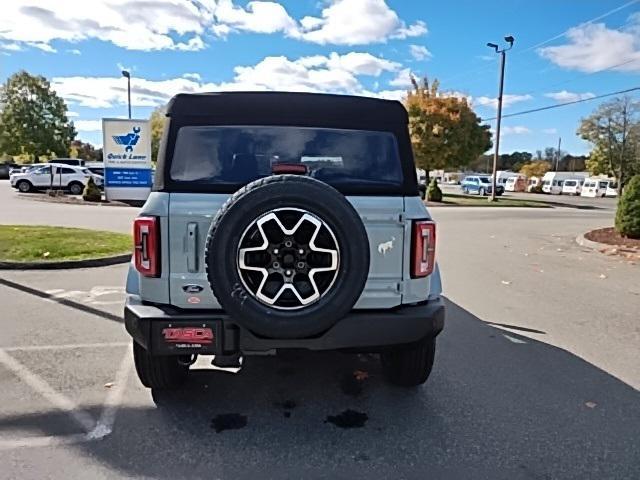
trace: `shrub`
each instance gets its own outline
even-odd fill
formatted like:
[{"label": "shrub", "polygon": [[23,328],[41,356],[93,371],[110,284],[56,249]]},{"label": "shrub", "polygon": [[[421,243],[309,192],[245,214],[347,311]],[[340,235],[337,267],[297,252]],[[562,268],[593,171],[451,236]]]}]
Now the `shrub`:
[{"label": "shrub", "polygon": [[626,185],[618,204],[615,220],[615,229],[621,235],[630,238],[640,239],[640,175],[635,175]]},{"label": "shrub", "polygon": [[542,183],[539,183],[539,184],[532,187],[530,192],[533,193],[543,193],[542,187]]},{"label": "shrub", "polygon": [[434,178],[429,185],[427,193],[427,197],[428,201],[441,202],[443,195],[441,190],[438,185],[437,180]]},{"label": "shrub", "polygon": [[82,197],[85,201],[99,202],[102,198],[102,194],[100,190],[96,185],[92,177],[90,177],[84,189]]}]

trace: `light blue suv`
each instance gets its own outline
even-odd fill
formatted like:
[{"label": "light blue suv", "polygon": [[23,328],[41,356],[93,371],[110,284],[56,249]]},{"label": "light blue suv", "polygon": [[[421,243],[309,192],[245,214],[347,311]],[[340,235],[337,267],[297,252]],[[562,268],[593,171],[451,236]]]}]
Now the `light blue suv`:
[{"label": "light blue suv", "polygon": [[[468,194],[472,193],[482,196],[490,194],[492,190],[491,177],[479,175],[466,176],[460,185],[464,194]],[[496,195],[501,196],[504,191],[504,187],[500,185],[496,185]]]},{"label": "light blue suv", "polygon": [[443,328],[445,315],[439,271],[435,261],[436,227],[419,195],[407,123],[407,112],[399,102],[349,96],[272,92],[237,92],[233,93],[177,95],[168,105],[167,120],[152,192],[134,223],[135,255],[128,275],[125,326],[133,338],[135,366],[142,384],[153,389],[179,388],[197,356],[211,355],[215,366],[239,367],[243,356],[273,354],[286,349],[365,351],[379,353],[387,376],[394,383],[410,387],[425,382],[433,366],[436,337]]}]

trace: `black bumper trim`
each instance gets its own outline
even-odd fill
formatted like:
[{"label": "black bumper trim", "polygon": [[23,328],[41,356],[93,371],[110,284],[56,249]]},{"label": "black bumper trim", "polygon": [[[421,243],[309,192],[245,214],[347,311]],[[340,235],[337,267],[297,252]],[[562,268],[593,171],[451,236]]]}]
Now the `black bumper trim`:
[{"label": "black bumper trim", "polygon": [[124,315],[126,329],[136,342],[153,353],[166,354],[166,352],[153,352],[157,343],[152,337],[152,321],[169,321],[175,324],[191,325],[200,322],[214,322],[217,326],[217,335],[216,348],[219,354],[227,354],[239,351],[246,353],[282,349],[332,350],[356,348],[383,348],[388,346],[412,343],[426,337],[438,335],[444,327],[445,309],[443,300],[439,298],[414,306],[406,306],[391,310],[354,311],[343,318],[327,331],[313,338],[295,339],[276,339],[259,337],[235,323],[231,317],[222,310],[182,310],[171,307],[163,307],[143,304],[137,296],[129,296],[126,303]]}]

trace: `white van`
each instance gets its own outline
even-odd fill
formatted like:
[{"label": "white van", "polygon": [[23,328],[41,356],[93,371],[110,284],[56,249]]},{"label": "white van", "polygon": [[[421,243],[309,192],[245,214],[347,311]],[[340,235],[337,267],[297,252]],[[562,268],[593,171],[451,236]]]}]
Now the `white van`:
[{"label": "white van", "polygon": [[580,195],[584,184],[586,179],[580,178],[571,178],[573,179],[568,179],[564,181],[562,189],[562,194],[573,195]]},{"label": "white van", "polygon": [[496,185],[498,186],[502,186],[506,189],[506,183],[508,179],[514,177],[518,177],[519,175],[520,174],[510,171],[503,171],[500,170],[496,171]]},{"label": "white van", "polygon": [[542,179],[542,192],[547,193],[561,195],[565,179],[566,180],[580,178],[586,178],[588,174],[577,172],[546,172]]},{"label": "white van", "polygon": [[518,175],[507,178],[504,184],[505,191],[516,192],[524,192],[527,188],[527,177],[523,175]]},{"label": "white van", "polygon": [[617,184],[614,179],[591,178],[587,178],[584,184],[581,192],[581,196],[588,197],[617,197]]}]

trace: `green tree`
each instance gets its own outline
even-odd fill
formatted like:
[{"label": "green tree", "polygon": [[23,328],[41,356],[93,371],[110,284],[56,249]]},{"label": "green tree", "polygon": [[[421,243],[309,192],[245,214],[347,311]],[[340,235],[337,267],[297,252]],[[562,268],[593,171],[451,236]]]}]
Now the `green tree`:
[{"label": "green tree", "polygon": [[11,76],[0,89],[0,151],[15,155],[24,154],[33,155],[37,158],[43,155],[60,154],[64,155],[68,152],[71,141],[75,138],[76,132],[72,122],[67,119],[67,108],[64,100],[52,90],[49,83],[44,77],[31,75],[25,71],[21,71]]},{"label": "green tree", "polygon": [[412,77],[413,90],[408,93],[405,103],[408,113],[411,138],[416,165],[424,170],[462,167],[468,165],[480,155],[492,147],[491,136],[488,125],[480,125],[480,119],[469,106],[466,99],[442,94],[438,90],[439,84],[436,79],[430,86],[426,77],[421,85]]},{"label": "green tree", "polygon": [[615,228],[617,232],[626,237],[640,239],[640,175],[636,175],[630,179],[618,204],[615,220]]},{"label": "green tree", "polygon": [[161,140],[163,134],[166,117],[166,106],[155,108],[150,117],[151,134],[152,161],[157,162],[158,153]]},{"label": "green tree", "polygon": [[629,97],[619,97],[602,104],[588,117],[582,119],[577,134],[593,145],[593,150],[586,165],[592,173],[604,173],[616,177],[618,181],[618,194],[620,195],[623,186],[631,176],[640,172],[640,103]]}]

